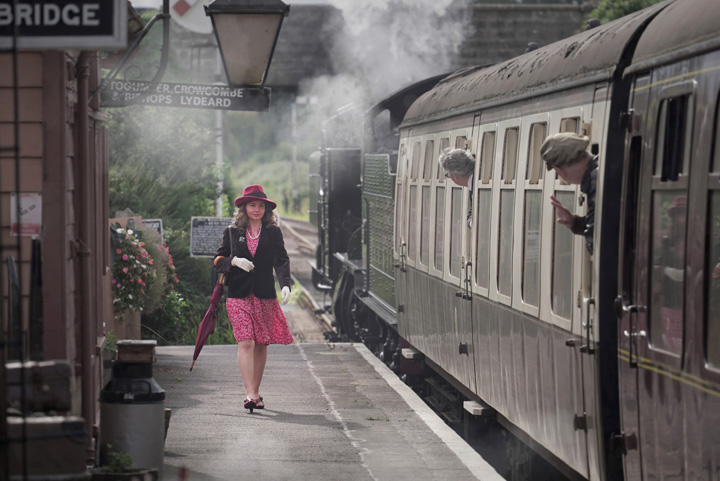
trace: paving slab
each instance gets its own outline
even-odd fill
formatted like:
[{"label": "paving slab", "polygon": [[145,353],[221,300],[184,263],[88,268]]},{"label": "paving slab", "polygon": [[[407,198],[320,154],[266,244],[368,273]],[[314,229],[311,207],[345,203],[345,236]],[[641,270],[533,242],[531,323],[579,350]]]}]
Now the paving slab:
[{"label": "paving slab", "polygon": [[188,372],[194,346],[159,347],[153,375],[166,392],[166,405],[172,412],[165,448],[165,480],[177,480],[182,467],[187,471],[186,481],[263,480],[381,480],[404,481],[445,480],[459,481],[480,479],[486,481],[503,479],[380,361],[361,344],[311,344],[299,343],[286,346],[271,345],[261,391],[267,407],[250,414],[242,407],[244,392],[236,360],[237,345],[205,346],[192,372]]}]

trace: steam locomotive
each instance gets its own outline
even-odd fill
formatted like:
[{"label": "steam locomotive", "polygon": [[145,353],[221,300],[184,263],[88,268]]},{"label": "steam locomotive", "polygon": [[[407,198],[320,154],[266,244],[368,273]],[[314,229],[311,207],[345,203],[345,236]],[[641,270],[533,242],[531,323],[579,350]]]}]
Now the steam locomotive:
[{"label": "steam locomotive", "polygon": [[[720,10],[716,0],[670,0],[495,65],[467,69],[409,87],[364,111],[341,112],[326,124],[318,193],[319,242],[313,276],[316,287],[330,291],[339,334],[365,343],[401,374],[412,375],[418,363],[433,368],[453,392],[463,416],[494,414],[498,421],[572,479],[601,480],[720,479],[720,66]],[[545,169],[539,151],[544,138],[559,131],[588,135],[592,152],[599,155],[593,255],[584,246],[584,239],[558,224],[549,197],[554,194],[572,213],[584,214],[588,204],[579,190]],[[447,146],[469,149],[477,157],[472,194],[446,179],[436,159]]]}]

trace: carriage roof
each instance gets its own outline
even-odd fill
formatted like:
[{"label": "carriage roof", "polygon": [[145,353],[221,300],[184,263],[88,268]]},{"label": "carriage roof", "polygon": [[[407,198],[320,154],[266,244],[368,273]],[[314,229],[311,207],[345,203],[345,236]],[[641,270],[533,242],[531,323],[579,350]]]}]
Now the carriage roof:
[{"label": "carriage roof", "polygon": [[[439,82],[437,86],[419,98],[407,111],[402,127],[459,114],[548,92],[576,84],[584,84],[610,78],[613,74],[627,44],[642,25],[646,24],[658,12],[674,1],[668,0],[656,5],[503,62],[487,67],[474,67],[458,71]],[[690,0],[712,2],[717,0]]]}]

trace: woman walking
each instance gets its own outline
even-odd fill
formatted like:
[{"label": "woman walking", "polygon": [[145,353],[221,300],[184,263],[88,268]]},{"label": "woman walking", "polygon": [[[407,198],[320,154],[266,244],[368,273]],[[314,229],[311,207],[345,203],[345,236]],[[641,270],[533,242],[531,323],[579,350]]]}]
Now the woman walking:
[{"label": "woman walking", "polygon": [[244,407],[252,413],[253,409],[264,409],[264,401],[259,392],[267,357],[268,344],[289,344],[294,341],[277,298],[273,274],[273,267],[282,291],[282,303],[286,304],[289,300],[291,282],[289,262],[281,230],[276,224],[275,209],[277,204],[269,199],[260,185],[250,185],[244,189],[242,196],[235,199],[236,211],[234,223],[226,228],[214,261],[214,270],[226,274],[227,296],[226,303],[228,315],[238,347],[237,359],[246,392]]}]

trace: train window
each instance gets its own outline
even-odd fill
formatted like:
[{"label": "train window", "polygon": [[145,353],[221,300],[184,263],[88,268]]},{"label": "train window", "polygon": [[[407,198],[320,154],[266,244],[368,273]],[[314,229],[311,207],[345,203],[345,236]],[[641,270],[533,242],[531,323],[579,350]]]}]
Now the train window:
[{"label": "train window", "polygon": [[494,132],[484,132],[482,140],[482,146],[480,164],[480,176],[482,184],[489,184],[492,178],[492,173],[494,161],[495,147],[495,137],[496,133]]},{"label": "train window", "polygon": [[578,133],[579,118],[575,117],[576,118],[566,118],[561,120],[560,132],[571,132]]},{"label": "train window", "polygon": [[455,148],[466,149],[467,147],[467,143],[466,136],[458,136],[456,139],[455,144]]},{"label": "train window", "polygon": [[409,209],[407,223],[408,221],[408,227],[407,231],[408,233],[407,244],[408,252],[407,250],[408,259],[413,260],[416,258],[415,252],[417,229],[417,185],[411,185],[409,188]]},{"label": "train window", "polygon": [[518,141],[518,128],[507,129],[505,136],[505,139],[502,174],[503,181],[507,184],[512,183],[515,178],[516,165],[517,161]]},{"label": "train window", "polygon": [[462,210],[462,198],[463,188],[452,188],[451,197],[451,220],[450,243],[450,274],[455,277],[460,277],[461,262],[462,256],[462,238],[465,232],[466,226],[465,227],[466,218],[465,214]]},{"label": "train window", "polygon": [[498,292],[503,295],[507,296],[511,296],[512,292],[512,279],[513,223],[513,219],[515,191],[511,189],[501,190],[500,201],[500,225],[499,252],[497,270]]},{"label": "train window", "polygon": [[522,285],[523,301],[527,304],[537,307],[539,305],[540,259],[540,240],[542,197],[542,190],[526,190],[525,195],[524,225],[523,266]]},{"label": "train window", "polygon": [[540,148],[546,136],[546,123],[536,123],[531,126],[527,168],[526,171],[526,179],[532,184],[537,184],[543,177],[544,168],[540,152]]},{"label": "train window", "polygon": [[407,161],[408,163],[407,154],[407,148],[405,144],[401,144],[400,147],[399,154],[398,173],[399,176],[407,176]]},{"label": "train window", "polygon": [[411,180],[417,180],[420,161],[421,146],[421,142],[414,142],[412,151],[411,168]]},{"label": "train window", "polygon": [[707,250],[706,257],[708,264],[706,275],[707,283],[706,295],[707,301],[706,353],[708,363],[713,366],[720,367],[720,174],[720,125],[720,102],[718,102],[716,117],[716,129],[714,141],[714,151],[711,166],[710,183],[711,189],[709,200],[709,209],[707,234]]},{"label": "train window", "polygon": [[402,248],[401,243],[405,237],[403,228],[404,224],[402,221],[403,217],[404,201],[404,195],[403,184],[398,183],[397,186],[396,200],[397,198],[395,226],[398,232],[396,232],[396,253],[401,254]]},{"label": "train window", "polygon": [[[553,262],[552,283],[552,310],[556,315],[566,319],[572,319],[572,303],[573,243],[573,233],[565,226],[554,222]],[[556,191],[555,195],[564,207],[572,212],[574,208],[574,193],[569,191]],[[554,219],[557,214],[553,213]]]},{"label": "train window", "polygon": [[421,205],[421,226],[420,249],[420,262],[424,265],[428,265],[429,251],[430,214],[429,212],[430,206],[430,186],[422,186],[421,196],[422,194]]},{"label": "train window", "polygon": [[426,141],[424,160],[423,171],[423,180],[430,180],[431,177],[432,161],[435,157],[434,146],[434,142],[435,141],[431,140]]},{"label": "train window", "polygon": [[662,182],[678,180],[680,174],[688,172],[689,153],[690,143],[685,141],[690,134],[691,123],[687,121],[690,96],[687,95],[664,100],[661,104],[658,120],[657,153],[655,161],[654,175],[660,177]]},{"label": "train window", "polygon": [[712,190],[710,198],[708,225],[708,265],[706,277],[708,283],[707,288],[707,319],[706,350],[708,363],[716,367],[720,367],[720,190]]},{"label": "train window", "polygon": [[[436,173],[435,178],[438,180],[444,180],[444,171],[441,167],[439,162],[435,162],[436,168]],[[442,152],[449,147],[449,138],[441,138],[440,143],[439,152]],[[438,157],[439,159],[439,154]]]},{"label": "train window", "polygon": [[444,231],[445,209],[445,187],[439,186],[436,189],[436,203],[435,220],[436,224],[435,237],[435,253],[434,266],[436,270],[442,271],[444,266],[443,260],[444,258]]},{"label": "train window", "polygon": [[478,189],[476,198],[477,202],[476,207],[478,225],[476,259],[475,263],[476,269],[476,281],[477,285],[487,289],[489,284],[490,258],[490,247],[491,197],[491,189]]},{"label": "train window", "polygon": [[654,190],[652,199],[651,256],[653,265],[650,271],[650,342],[654,348],[678,355],[682,352],[684,300],[684,276],[687,215],[686,191],[674,190]]}]

